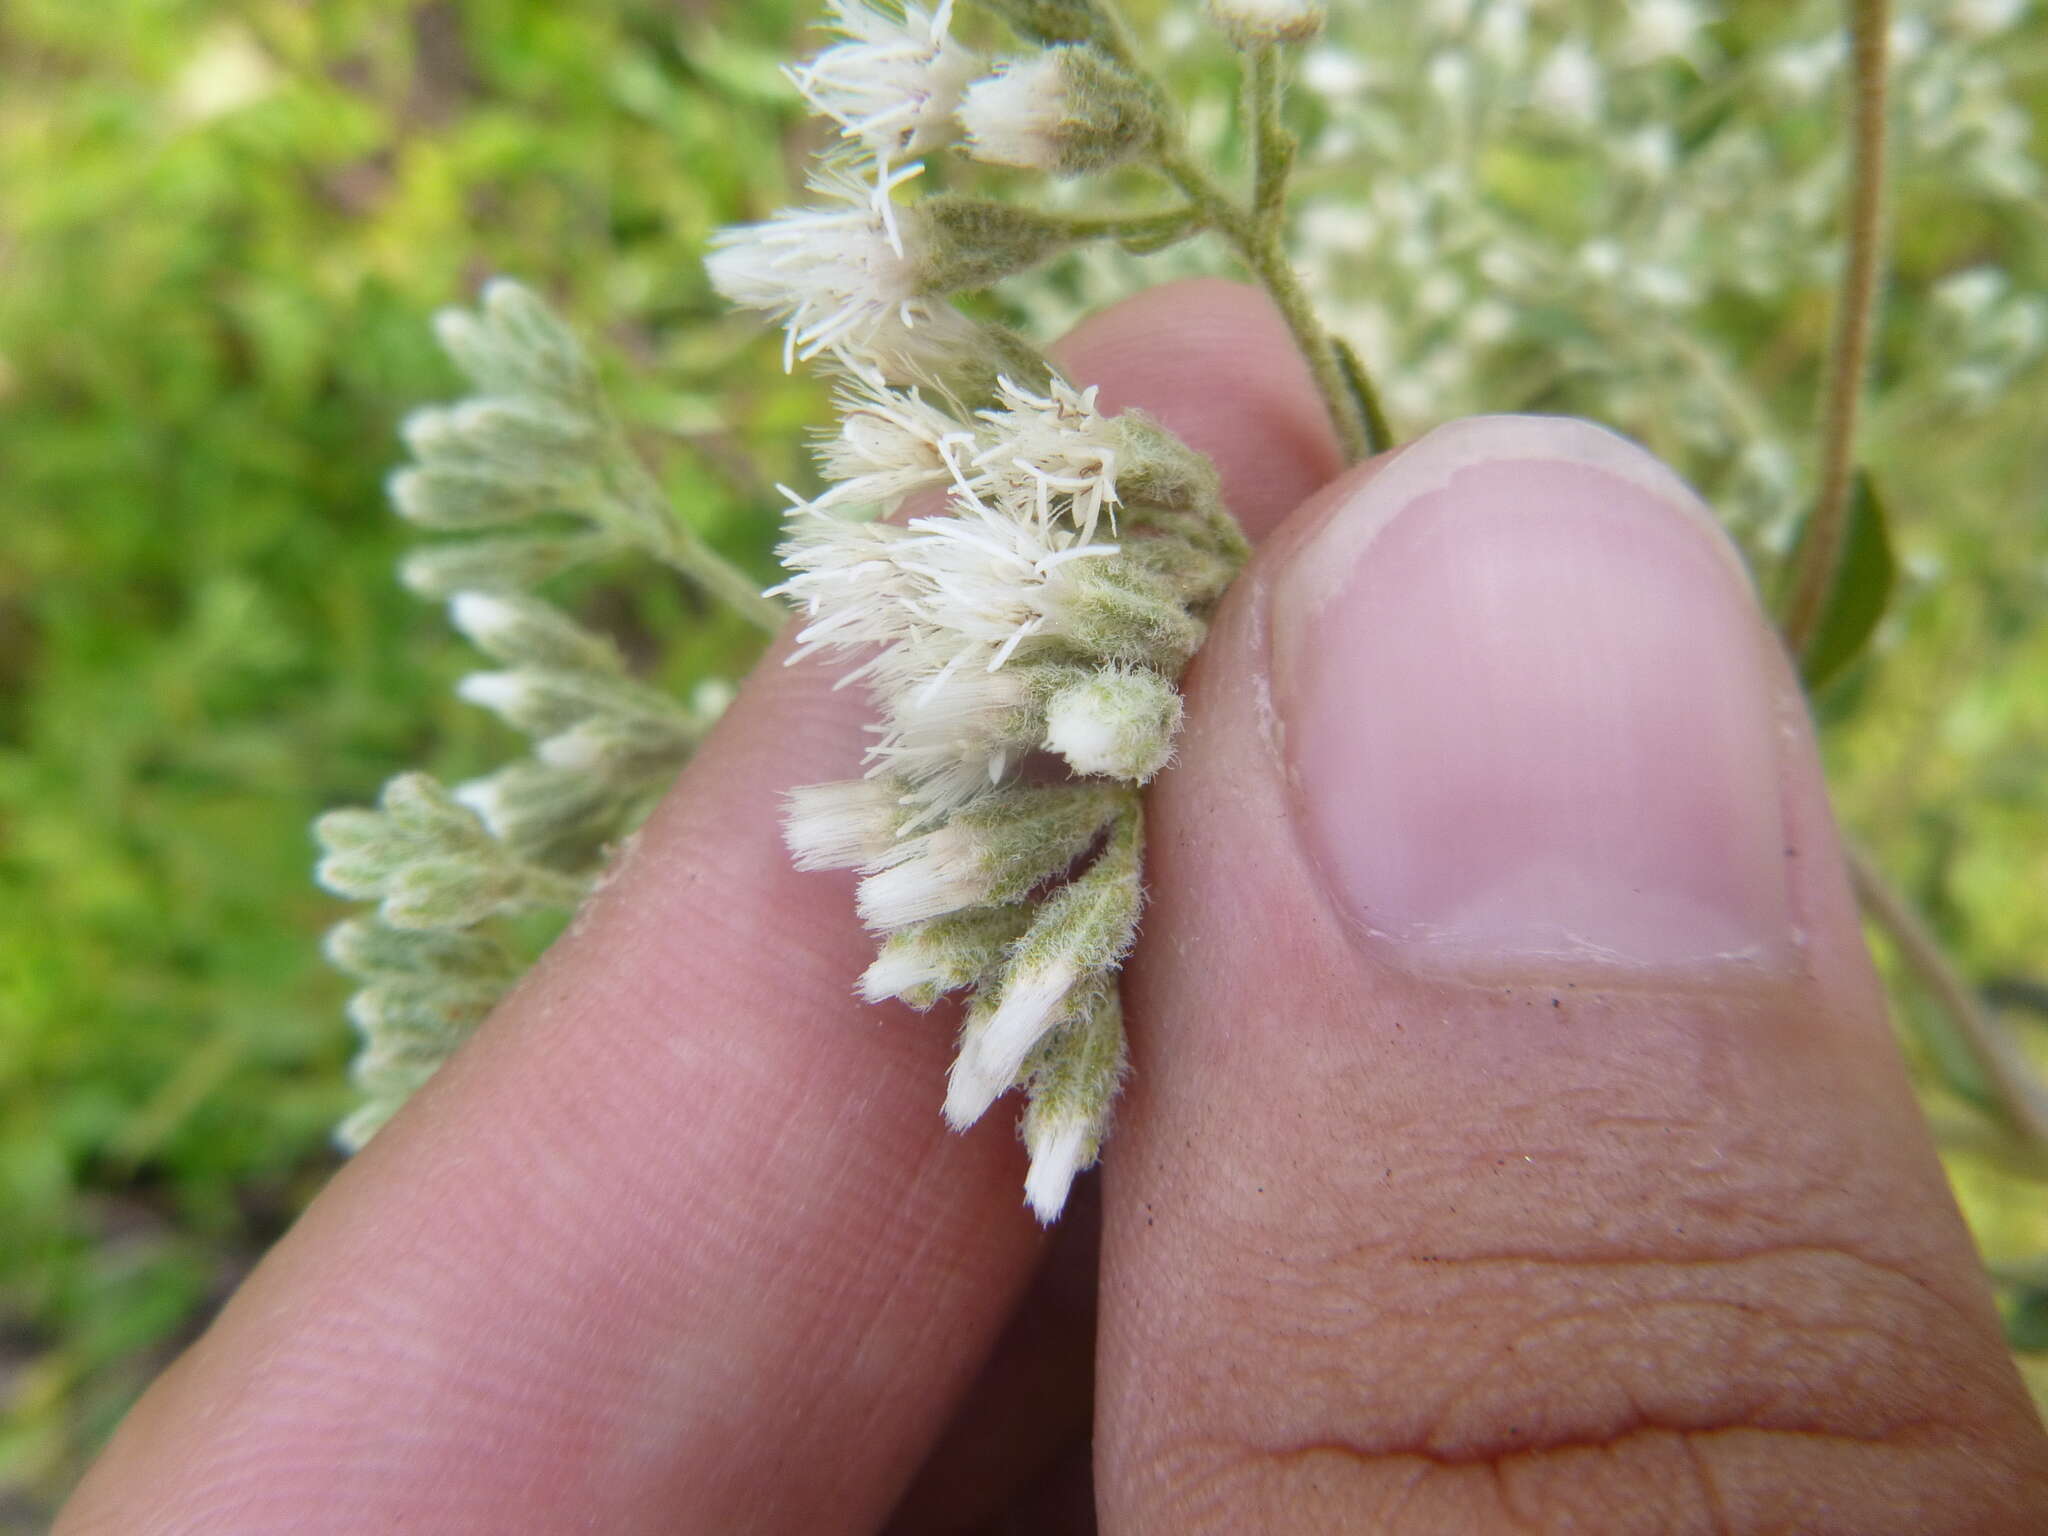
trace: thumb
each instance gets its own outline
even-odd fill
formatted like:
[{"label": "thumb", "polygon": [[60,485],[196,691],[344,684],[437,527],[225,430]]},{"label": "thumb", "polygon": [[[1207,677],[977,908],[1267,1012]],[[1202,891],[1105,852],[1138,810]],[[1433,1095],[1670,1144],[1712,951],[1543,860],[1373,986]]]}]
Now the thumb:
[{"label": "thumb", "polygon": [[1154,904],[1131,978],[1134,1077],[1106,1182],[1097,1459],[1106,1530],[1413,1529],[2000,1531],[2034,1529],[2048,1491],[2044,1446],[1886,1029],[1795,684],[1735,557],[1706,510],[1667,469],[1618,437],[1569,420],[1493,418],[1459,422],[1343,479],[1304,508],[1262,552],[1194,671],[1184,755],[1152,802]]}]

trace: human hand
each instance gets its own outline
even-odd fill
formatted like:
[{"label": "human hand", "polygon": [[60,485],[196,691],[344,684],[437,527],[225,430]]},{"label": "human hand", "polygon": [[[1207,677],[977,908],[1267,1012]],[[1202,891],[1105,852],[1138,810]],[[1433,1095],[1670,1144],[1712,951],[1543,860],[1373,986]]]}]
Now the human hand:
[{"label": "human hand", "polygon": [[146,1395],[59,1522],[63,1533],[1070,1530],[1133,1532],[1388,1530],[2011,1532],[2048,1530],[2048,1454],[1891,1043],[1794,680],[1722,542],[1652,460],[1575,425],[1469,422],[1340,477],[1320,405],[1265,300],[1224,284],[1160,288],[1080,328],[1060,356],[1112,408],[1141,404],[1218,462],[1233,510],[1264,544],[1192,672],[1181,758],[1150,794],[1149,913],[1126,983],[1134,1072],[1105,1161],[1097,1274],[1086,1198],[1048,1245],[1018,1200],[1023,1158],[1000,1112],[963,1138],[939,1119],[950,1028],[851,998],[867,950],[844,879],[793,873],[777,837],[784,789],[857,772],[861,705],[821,667],[763,667],[586,913],[472,1043],[324,1193],[190,1352]]}]

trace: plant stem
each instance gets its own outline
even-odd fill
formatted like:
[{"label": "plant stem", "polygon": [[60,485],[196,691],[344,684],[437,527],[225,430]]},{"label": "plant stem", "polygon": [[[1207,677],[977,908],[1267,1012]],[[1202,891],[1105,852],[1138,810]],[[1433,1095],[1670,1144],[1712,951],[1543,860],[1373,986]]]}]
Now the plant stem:
[{"label": "plant stem", "polygon": [[1853,882],[1864,911],[1890,936],[1901,958],[1949,1018],[1978,1065],[2014,1130],[2036,1147],[2048,1147],[2048,1085],[1998,1022],[1987,1012],[1971,986],[1955,971],[1936,939],[1907,901],[1887,883],[1864,853],[1852,847],[1845,850]]},{"label": "plant stem", "polygon": [[1159,169],[1205,211],[1212,227],[1227,240],[1252,274],[1269,293],[1309,365],[1346,456],[1355,462],[1382,450],[1391,443],[1378,440],[1347,381],[1334,341],[1316,318],[1310,300],[1286,257],[1276,231],[1261,231],[1249,213],[1234,202],[1179,146],[1163,146],[1158,156]]},{"label": "plant stem", "polygon": [[1158,213],[1117,217],[1075,217],[1062,221],[1062,233],[1075,242],[1103,239],[1141,243],[1145,250],[1161,249],[1179,239],[1198,233],[1201,227],[1201,211],[1191,205]]},{"label": "plant stem", "polygon": [[1876,310],[1882,253],[1889,0],[1848,0],[1853,61],[1851,184],[1847,209],[1847,241],[1822,407],[1819,494],[1804,538],[1798,546],[1782,622],[1786,643],[1795,657],[1802,655],[1813,638],[1835,578],[1846,539],[1857,422]]},{"label": "plant stem", "polygon": [[630,535],[656,558],[704,590],[709,595],[732,606],[743,618],[770,636],[779,632],[789,615],[782,605],[766,595],[752,577],[714,550],[700,535],[683,523],[648,470],[621,440],[615,453],[612,478],[618,496],[630,515]]},{"label": "plant stem", "polygon": [[1287,187],[1297,145],[1285,128],[1281,114],[1282,90],[1280,49],[1270,43],[1254,47],[1247,52],[1244,70],[1245,126],[1252,143],[1254,171],[1252,221],[1259,230],[1278,230],[1284,218]]},{"label": "plant stem", "polygon": [[692,530],[677,529],[670,547],[658,552],[662,561],[713,596],[731,605],[743,618],[771,637],[781,629],[790,615],[775,599],[765,596],[757,581],[722,556]]},{"label": "plant stem", "polygon": [[1324,329],[1285,254],[1283,234],[1286,188],[1294,147],[1280,116],[1281,86],[1279,49],[1270,46],[1252,49],[1246,61],[1247,130],[1253,146],[1255,188],[1251,208],[1239,206],[1187,152],[1166,88],[1142,65],[1128,22],[1113,2],[1099,7],[1107,28],[1094,39],[1097,46],[1147,88],[1163,126],[1153,160],[1158,169],[1186,194],[1210,227],[1223,236],[1278,307],[1313,376],[1347,459],[1360,460],[1392,446],[1392,436],[1377,408],[1376,393],[1355,355],[1347,372],[1333,337]]}]

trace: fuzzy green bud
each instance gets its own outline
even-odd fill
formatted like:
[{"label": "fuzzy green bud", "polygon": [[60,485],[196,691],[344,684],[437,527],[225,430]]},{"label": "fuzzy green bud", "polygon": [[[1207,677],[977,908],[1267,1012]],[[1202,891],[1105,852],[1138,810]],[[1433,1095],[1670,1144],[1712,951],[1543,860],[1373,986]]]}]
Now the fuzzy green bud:
[{"label": "fuzzy green bud", "polygon": [[909,926],[890,935],[860,981],[861,996],[873,1003],[893,996],[919,1009],[929,1008],[945,993],[975,984],[997,967],[1012,943],[1024,933],[1033,912],[1026,902],[969,910]]},{"label": "fuzzy green bud", "polygon": [[1209,0],[1208,14],[1238,48],[1245,49],[1284,43],[1301,43],[1313,39],[1323,29],[1327,14],[1323,0]]},{"label": "fuzzy green bud", "polygon": [[419,596],[445,599],[465,590],[504,592],[527,587],[579,565],[607,557],[618,550],[621,542],[612,535],[596,532],[535,536],[516,535],[447,542],[409,554],[399,565],[400,582]]},{"label": "fuzzy green bud", "polygon": [[1147,782],[1168,762],[1183,713],[1182,698],[1170,682],[1151,671],[1109,667],[1057,693],[1047,706],[1044,746],[1064,758],[1077,774],[1109,776],[1139,784]]},{"label": "fuzzy green bud", "polygon": [[1078,987],[1113,973],[1133,942],[1143,897],[1140,873],[1141,816],[1134,802],[1127,801],[1113,835],[1088,869],[1041,904],[1028,930],[1013,946],[998,984],[979,988],[977,1001],[994,1003],[993,1010],[971,1015],[950,1076],[945,1112],[953,1127],[964,1130],[1019,1078],[1037,1046],[1069,1015]]},{"label": "fuzzy green bud", "polygon": [[967,154],[984,162],[1071,176],[1103,170],[1133,158],[1157,142],[1163,129],[1155,103],[1144,86],[1092,46],[1068,44],[1004,62],[995,73],[967,88],[958,114],[967,134]]},{"label": "fuzzy green bud", "polygon": [[1075,241],[1065,221],[1007,203],[946,193],[923,201],[916,209],[920,244],[919,291],[932,296],[988,287],[1063,252]]},{"label": "fuzzy green bud", "polygon": [[1204,639],[1207,626],[1187,611],[1169,580],[1121,554],[1112,557],[1069,562],[1058,596],[1057,631],[1061,638],[1100,662],[1145,668],[1176,678]]},{"label": "fuzzy green bud", "polygon": [[1043,881],[1063,873],[1090,845],[1121,805],[1114,790],[1085,785],[1070,787],[1021,787],[987,794],[931,832],[898,841],[861,883],[857,899],[861,916],[870,928],[885,932],[968,908],[1019,901]]},{"label": "fuzzy green bud", "polygon": [[460,591],[450,601],[451,620],[482,652],[505,664],[587,671],[609,675],[623,674],[624,664],[613,644],[581,627],[553,605],[523,595]]},{"label": "fuzzy green bud", "polygon": [[1030,1063],[1029,1104],[1020,1128],[1032,1161],[1025,1187],[1026,1197],[1040,1221],[1049,1224],[1063,1208],[1075,1175],[1095,1163],[1128,1062],[1119,996],[1111,979],[1101,978],[1077,992],[1070,1006],[1068,1019],[1037,1048]]}]

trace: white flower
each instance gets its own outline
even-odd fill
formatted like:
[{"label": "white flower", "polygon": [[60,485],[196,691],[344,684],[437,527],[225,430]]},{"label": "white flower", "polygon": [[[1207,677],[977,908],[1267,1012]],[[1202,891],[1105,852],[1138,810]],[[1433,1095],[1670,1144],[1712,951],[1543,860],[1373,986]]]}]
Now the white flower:
[{"label": "white flower", "polygon": [[787,795],[784,825],[785,839],[799,870],[858,868],[884,855],[892,845],[903,816],[898,786],[886,780],[871,778],[797,787]]},{"label": "white flower", "polygon": [[967,134],[969,155],[987,163],[1031,169],[1056,170],[1060,163],[1059,130],[1069,111],[1057,57],[1051,52],[1004,61],[993,76],[975,82],[965,93],[958,114]]},{"label": "white flower", "polygon": [[1555,120],[1580,127],[1590,126],[1598,117],[1602,103],[1602,80],[1592,52],[1582,40],[1571,38],[1557,45],[1541,64],[1531,89],[1531,105]]},{"label": "white flower", "polygon": [[468,674],[457,683],[456,694],[463,700],[508,718],[516,719],[529,710],[538,699],[531,675],[522,670],[500,670]]},{"label": "white flower", "polygon": [[1003,62],[995,74],[970,86],[962,98],[958,116],[968,135],[968,154],[981,161],[1068,176],[1103,170],[1128,159],[1156,141],[1160,128],[1156,104],[1137,80],[1098,50],[1087,45],[1063,45]]},{"label": "white flower", "polygon": [[944,411],[924,400],[917,389],[897,390],[870,379],[855,379],[839,395],[840,431],[819,449],[820,468],[835,485],[812,505],[815,510],[838,505],[870,506],[887,511],[915,490],[956,482],[961,476],[959,456],[974,449],[975,432]]},{"label": "white flower", "polygon": [[908,782],[912,789],[907,798],[926,812],[913,823],[967,802],[989,786],[1001,782],[1014,762],[1035,743],[1039,732],[1029,682],[1014,669],[954,668],[936,679],[923,675],[924,660],[912,646],[900,648],[890,659],[918,669],[899,680],[878,669],[889,704],[886,732],[868,754],[876,772],[887,772]]},{"label": "white flower", "polygon": [[1327,9],[1321,0],[1209,0],[1209,16],[1241,47],[1256,44],[1304,41],[1315,36],[1324,24]]},{"label": "white flower", "polygon": [[1098,521],[1107,512],[1114,519],[1120,436],[1111,421],[1097,411],[1095,386],[1080,390],[1055,375],[1042,397],[1005,378],[999,381],[1000,408],[979,413],[995,438],[974,457],[975,489],[1020,506],[1030,506],[1044,527],[1063,518],[1085,540],[1093,538]]},{"label": "white flower", "polygon": [[932,686],[961,665],[982,664],[991,672],[1001,667],[1023,641],[1045,628],[1057,613],[1064,567],[1075,559],[1116,555],[1117,545],[1082,542],[1078,535],[1017,515],[1010,508],[979,501],[967,505],[956,499],[957,514],[913,519],[896,561],[913,580],[903,606],[917,625],[947,639],[955,653]]},{"label": "white flower", "polygon": [[[786,326],[785,367],[829,353],[858,374],[873,374],[879,361],[914,346],[919,327],[949,330],[962,321],[951,309],[934,303],[925,293],[917,228],[894,229],[867,185],[855,180],[843,165],[827,168],[812,183],[824,200],[820,205],[785,209],[766,222],[721,230],[706,264],[714,288],[732,303],[768,313]],[[884,176],[882,186],[892,187],[920,169],[915,164]]]},{"label": "white flower", "polygon": [[1031,1159],[1025,1183],[1025,1196],[1039,1222],[1048,1225],[1060,1215],[1077,1174],[1097,1159],[1102,1127],[1082,1114],[1072,1113],[1027,1118],[1023,1134]]},{"label": "white flower", "polygon": [[983,838],[957,820],[918,836],[904,839],[868,866],[872,871],[860,884],[856,902],[861,920],[872,930],[886,931],[946,915],[984,902],[990,889]]},{"label": "white flower", "polygon": [[831,0],[832,29],[847,39],[787,73],[813,110],[837,123],[843,135],[865,147],[876,159],[878,186],[887,181],[891,164],[899,158],[944,145],[951,136],[952,118],[966,84],[980,69],[976,55],[948,35],[953,0],[942,0],[930,13],[905,0],[898,14],[858,0]]},{"label": "white flower", "polygon": [[790,520],[790,536],[779,551],[785,567],[794,574],[769,593],[798,600],[810,622],[797,634],[798,646],[785,663],[790,665],[820,648],[891,643],[902,633],[902,599],[908,595],[909,581],[897,558],[897,548],[908,532],[897,524],[848,521],[803,507]]},{"label": "white flower", "polygon": [[908,939],[885,944],[859,981],[859,993],[866,1002],[877,1003],[924,989],[942,987],[950,978],[943,955],[930,945],[922,945]]},{"label": "white flower", "polygon": [[1146,783],[1166,765],[1184,708],[1180,695],[1170,682],[1149,670],[1110,668],[1060,690],[1046,705],[1044,746],[1063,757],[1075,772],[1086,775],[1107,775],[1133,782]]},{"label": "white flower", "polygon": [[1044,966],[1010,978],[996,1009],[971,1022],[949,1075],[945,1115],[955,1130],[966,1130],[1017,1080],[1030,1053],[1061,1020],[1061,1008],[1080,979],[1079,972],[1066,960],[1054,960]]}]

